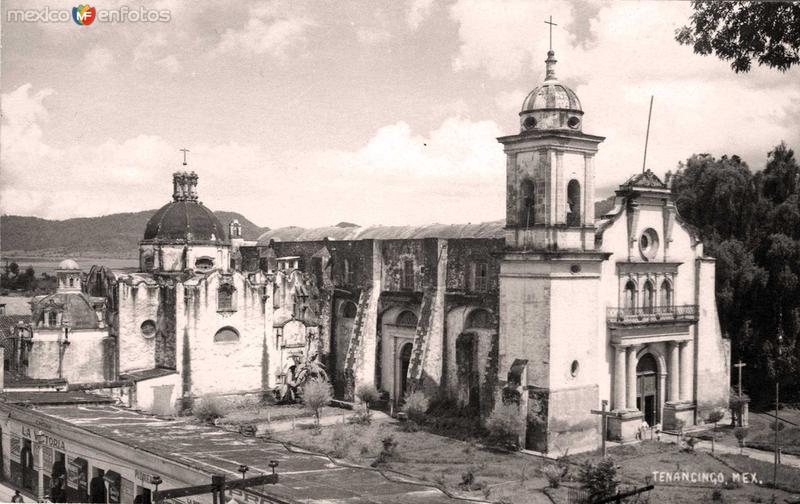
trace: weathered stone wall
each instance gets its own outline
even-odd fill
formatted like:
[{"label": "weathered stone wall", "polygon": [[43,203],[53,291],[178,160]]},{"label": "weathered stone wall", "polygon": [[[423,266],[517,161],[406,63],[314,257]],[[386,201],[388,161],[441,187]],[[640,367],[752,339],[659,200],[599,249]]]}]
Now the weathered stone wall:
[{"label": "weathered stone wall", "polygon": [[[66,380],[71,383],[88,383],[104,381],[105,375],[103,366],[104,358],[104,340],[108,335],[107,330],[70,330],[69,345],[63,347],[62,376]],[[33,346],[29,355],[28,376],[37,379],[59,379],[59,354],[62,350],[60,341],[63,337],[63,330],[36,330],[33,340]]]},{"label": "weathered stone wall", "polygon": [[486,291],[496,293],[499,288],[500,258],[499,253],[504,247],[504,239],[449,239],[447,243],[447,270],[446,287],[448,292],[460,292],[470,290],[470,284],[474,266],[478,262],[486,262],[488,266],[488,279]]},{"label": "weathered stone wall", "polygon": [[696,262],[698,284],[697,289],[697,302],[700,316],[696,332],[694,344],[695,348],[694,363],[696,367],[696,376],[694,380],[698,420],[705,418],[712,409],[721,408],[727,411],[730,387],[730,361],[731,357],[730,340],[722,338],[715,298],[715,263],[713,259],[699,258]]},{"label": "weathered stone wall", "polygon": [[123,277],[117,285],[119,308],[118,319],[119,335],[120,369],[121,373],[140,370],[151,369],[155,367],[155,333],[148,335],[143,334],[141,329],[142,323],[149,320],[156,324],[160,299],[160,291],[157,283],[151,280],[147,282],[138,276]]},{"label": "weathered stone wall", "polygon": [[[179,353],[177,360],[181,365],[181,371],[184,399],[210,394],[215,395],[262,391],[262,371],[265,337],[264,330],[268,325],[265,318],[272,310],[264,310],[261,286],[252,284],[243,274],[236,272],[225,278],[235,286],[235,311],[218,311],[218,291],[224,274],[215,272],[205,277],[194,277],[183,284],[183,288],[177,290],[176,333],[181,335],[182,343],[178,345]],[[240,334],[237,341],[215,341],[215,334],[224,327],[232,328]],[[273,338],[267,338],[267,344],[275,346]]]}]

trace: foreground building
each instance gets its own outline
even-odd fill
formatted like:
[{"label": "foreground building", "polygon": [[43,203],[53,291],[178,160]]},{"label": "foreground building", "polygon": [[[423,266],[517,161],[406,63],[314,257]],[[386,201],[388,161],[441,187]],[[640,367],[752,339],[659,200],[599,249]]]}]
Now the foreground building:
[{"label": "foreground building", "polygon": [[526,424],[525,447],[545,452],[594,449],[600,441],[599,419],[590,412],[607,399],[614,414],[607,420],[610,437],[629,441],[643,421],[669,429],[700,422],[711,409],[727,407],[730,350],[720,332],[714,296],[714,260],[704,255],[702,244],[678,215],[668,186],[651,172],[637,174],[618,187],[612,211],[594,216],[595,155],[604,138],[583,132],[583,109],[576,94],[556,79],[554,53],[548,53],[546,80],[525,98],[520,116],[520,133],[500,138],[506,154],[506,222],[459,226],[286,228],[266,232],[255,244],[243,241],[238,221],[226,228],[198,199],[196,173],[179,172],[173,175],[173,200],[158,211],[147,224],[139,250],[139,272],[126,274],[93,270],[87,290],[105,295],[111,308],[117,364],[108,386],[130,405],[166,415],[188,408],[202,396],[263,395],[290,381],[303,361],[319,360],[328,368],[337,398],[351,401],[359,384],[375,383],[388,407],[399,405],[410,391],[421,390],[485,417],[501,402],[516,403]]}]

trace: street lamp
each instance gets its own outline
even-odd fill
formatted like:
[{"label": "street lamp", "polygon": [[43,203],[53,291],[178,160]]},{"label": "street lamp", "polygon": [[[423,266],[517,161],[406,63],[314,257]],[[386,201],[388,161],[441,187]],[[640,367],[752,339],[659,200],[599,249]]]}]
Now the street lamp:
[{"label": "street lamp", "polygon": [[[151,483],[155,486],[155,494],[158,494],[158,489],[159,485],[163,483],[163,482],[162,478],[158,475],[156,475],[151,479]],[[159,500],[155,501],[158,502],[158,501]]]},{"label": "street lamp", "polygon": [[272,469],[272,473],[274,476],[276,469],[276,468],[279,464],[278,461],[274,460],[270,460],[269,465],[268,463],[269,467]]},{"label": "street lamp", "polygon": [[245,474],[249,471],[249,467],[247,465],[241,464],[240,465],[237,472],[240,472],[242,475],[242,479],[245,479]]},{"label": "street lamp", "polygon": [[782,329],[779,325],[778,330],[778,346],[777,350],[778,358],[776,359],[775,370],[775,400],[774,451],[773,484],[773,488],[777,488],[777,474],[779,459],[779,446],[778,448],[779,438],[779,371],[783,333]]}]

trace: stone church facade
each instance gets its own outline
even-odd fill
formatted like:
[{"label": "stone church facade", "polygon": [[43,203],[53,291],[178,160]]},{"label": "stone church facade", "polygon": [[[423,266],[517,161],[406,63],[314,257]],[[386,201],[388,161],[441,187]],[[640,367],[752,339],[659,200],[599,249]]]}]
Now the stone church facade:
[{"label": "stone church facade", "polygon": [[525,98],[520,116],[520,133],[499,138],[506,154],[506,222],[452,226],[285,228],[268,231],[255,242],[244,242],[238,221],[225,226],[198,199],[196,173],[179,172],[173,175],[173,200],[158,211],[147,224],[140,246],[139,272],[91,271],[87,291],[107,298],[116,351],[115,380],[131,383],[130,404],[164,414],[188,408],[203,396],[264,395],[286,382],[299,362],[315,358],[327,367],[337,399],[352,401],[358,384],[375,383],[388,405],[397,406],[414,390],[454,401],[485,419],[500,402],[516,402],[526,425],[524,446],[542,452],[579,451],[599,446],[601,420],[590,412],[609,400],[608,435],[615,439],[630,440],[643,421],[671,428],[699,423],[710,409],[728,406],[730,344],[720,334],[714,294],[714,260],[704,255],[702,244],[678,215],[668,186],[649,171],[634,176],[618,187],[613,209],[604,215],[594,216],[595,155],[605,138],[583,132],[583,110],[576,94],[556,79],[554,53],[549,52],[546,79]]}]

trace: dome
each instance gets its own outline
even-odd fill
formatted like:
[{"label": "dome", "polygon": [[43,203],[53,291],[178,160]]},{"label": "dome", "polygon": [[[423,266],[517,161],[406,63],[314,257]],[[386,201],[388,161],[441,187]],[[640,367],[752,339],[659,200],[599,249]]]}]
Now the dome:
[{"label": "dome", "polygon": [[547,69],[545,81],[530,92],[524,100],[520,114],[520,124],[522,132],[559,129],[574,130],[580,131],[582,127],[582,120],[583,110],[579,99],[574,91],[557,80],[554,68],[557,61],[554,56],[554,52],[550,50],[546,61]]},{"label": "dome", "polygon": [[582,112],[581,104],[576,94],[568,87],[556,81],[547,81],[527,95],[523,103],[521,113],[537,110],[549,110],[558,109]]},{"label": "dome", "polygon": [[173,176],[173,201],[162,207],[151,217],[146,226],[144,236],[144,241],[175,242],[226,242],[225,228],[213,212],[198,201],[196,186],[198,178],[194,172],[175,172]]},{"label": "dome", "polygon": [[143,240],[167,241],[206,242],[225,242],[226,238],[224,227],[212,211],[196,201],[174,201],[162,207],[151,217],[146,226]]},{"label": "dome", "polygon": [[61,261],[58,266],[57,270],[75,270],[80,271],[80,267],[78,263],[71,259],[66,259]]}]

